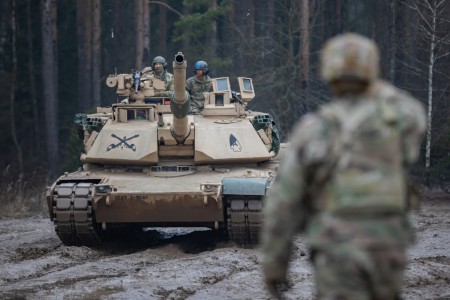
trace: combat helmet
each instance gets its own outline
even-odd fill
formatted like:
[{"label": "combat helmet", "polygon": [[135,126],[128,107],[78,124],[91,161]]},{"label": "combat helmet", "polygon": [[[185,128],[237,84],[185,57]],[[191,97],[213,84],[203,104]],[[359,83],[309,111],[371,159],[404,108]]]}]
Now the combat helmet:
[{"label": "combat helmet", "polygon": [[369,82],[377,78],[379,74],[379,51],[374,41],[360,35],[352,33],[347,33],[335,37],[329,40],[322,49],[320,60],[321,61],[320,74],[323,80],[328,83],[341,79],[354,79]]},{"label": "combat helmet", "polygon": [[153,59],[152,66],[154,68],[155,63],[160,63],[162,64],[164,69],[168,68],[167,67],[167,63],[164,57],[160,56],[157,56]]},{"label": "combat helmet", "polygon": [[197,70],[203,70],[203,75],[208,75],[209,72],[208,65],[205,61],[197,61],[194,66],[194,72],[195,74]]}]

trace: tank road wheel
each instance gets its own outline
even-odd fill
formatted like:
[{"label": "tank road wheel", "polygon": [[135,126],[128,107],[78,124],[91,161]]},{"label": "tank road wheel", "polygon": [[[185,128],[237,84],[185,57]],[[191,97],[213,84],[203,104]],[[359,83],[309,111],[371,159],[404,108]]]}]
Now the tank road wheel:
[{"label": "tank road wheel", "polygon": [[233,241],[239,245],[245,247],[251,247],[257,245],[259,241],[260,232],[263,220],[262,213],[262,198],[259,196],[229,196],[227,199],[226,214],[228,237]]},{"label": "tank road wheel", "polygon": [[59,183],[55,188],[53,195],[53,221],[55,226],[55,230],[64,245],[71,246],[93,246],[101,244],[101,229],[98,228],[95,219],[95,215],[92,209],[92,183],[80,182]]}]

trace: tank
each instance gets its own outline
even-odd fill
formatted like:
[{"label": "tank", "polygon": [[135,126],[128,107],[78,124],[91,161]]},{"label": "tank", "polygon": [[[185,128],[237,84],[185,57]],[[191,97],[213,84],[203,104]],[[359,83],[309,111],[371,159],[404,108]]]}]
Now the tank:
[{"label": "tank", "polygon": [[107,238],[114,237],[114,233],[124,229],[137,230],[150,227],[206,227],[225,233],[227,237],[243,247],[258,244],[259,232],[263,221],[262,210],[264,196],[269,188],[278,168],[277,153],[286,146],[280,143],[277,130],[270,114],[249,111],[246,106],[255,96],[252,79],[245,77],[237,77],[239,92],[231,90],[229,77],[213,78],[213,92],[205,93],[205,108],[200,114],[190,115],[190,98],[185,88],[187,63],[182,52],[176,54],[173,62],[174,90],[168,97],[156,97],[164,88],[164,82],[150,75],[141,77],[142,72],[134,71],[129,74],[117,74],[108,76],[106,83],[110,88],[116,88],[118,101],[110,107],[99,107],[95,114],[78,114],[75,119],[82,134],[85,152],[81,154],[82,168],[75,172],[66,172],[49,187],[46,196],[50,218],[54,223],[56,232],[63,244],[93,246],[101,244]]}]

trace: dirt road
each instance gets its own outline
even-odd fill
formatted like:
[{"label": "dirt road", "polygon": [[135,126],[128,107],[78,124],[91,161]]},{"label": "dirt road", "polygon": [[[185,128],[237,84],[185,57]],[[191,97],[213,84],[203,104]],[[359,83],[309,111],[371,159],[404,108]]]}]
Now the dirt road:
[{"label": "dirt road", "polygon": [[[211,231],[196,231],[185,229],[150,230],[138,236],[124,236],[119,243],[109,244],[96,249],[63,246],[54,231],[52,223],[45,216],[19,219],[0,219],[0,299],[270,299],[263,287],[260,269],[261,255],[257,249],[241,249],[229,242],[225,242]],[[418,243],[409,251],[409,261],[403,295],[405,299],[450,299],[450,199],[441,193],[423,201],[422,211],[414,214],[413,220],[417,230]],[[308,263],[307,251],[302,238],[298,237],[295,243],[296,249],[290,274],[293,285],[285,294],[287,299],[311,299],[313,291],[312,270]]]}]

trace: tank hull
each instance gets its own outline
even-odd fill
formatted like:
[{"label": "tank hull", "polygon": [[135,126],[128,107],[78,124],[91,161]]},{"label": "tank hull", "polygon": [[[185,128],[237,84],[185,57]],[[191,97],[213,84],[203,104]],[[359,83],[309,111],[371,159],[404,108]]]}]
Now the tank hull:
[{"label": "tank hull", "polygon": [[[51,218],[55,224],[57,232],[64,244],[89,246],[101,244],[103,235],[118,227],[124,228],[163,227],[207,227],[217,230],[225,230],[237,242],[244,246],[256,243],[258,237],[257,233],[262,222],[261,212],[262,200],[274,170],[269,167],[261,167],[254,164],[249,165],[223,166],[194,166],[196,170],[188,169],[189,174],[179,175],[161,171],[152,173],[152,169],[138,169],[116,168],[74,172],[60,177],[50,189],[47,198]],[[253,236],[248,235],[254,231]]]}]

